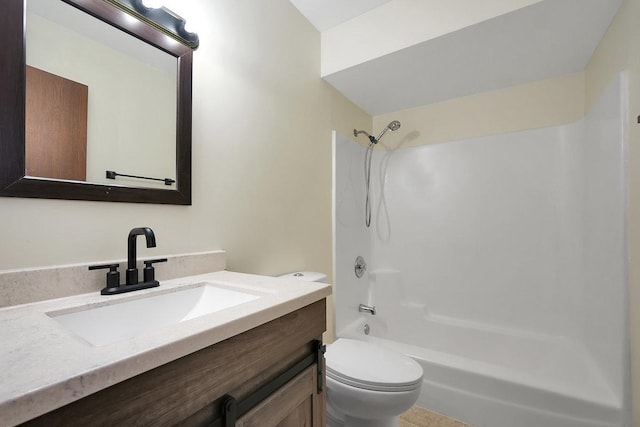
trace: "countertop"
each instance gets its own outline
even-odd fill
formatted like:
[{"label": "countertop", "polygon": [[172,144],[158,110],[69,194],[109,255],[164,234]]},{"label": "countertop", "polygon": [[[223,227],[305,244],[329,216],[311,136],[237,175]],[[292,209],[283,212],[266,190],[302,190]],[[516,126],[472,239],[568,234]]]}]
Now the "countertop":
[{"label": "countertop", "polygon": [[[165,281],[161,281],[160,287],[111,296],[103,296],[96,292],[0,309],[0,422],[4,425],[16,425],[132,377],[246,331],[329,296],[331,292],[330,285],[289,279],[220,271],[212,273]],[[107,305],[158,292],[172,292],[203,282],[241,290],[261,297],[255,300],[173,325],[159,328],[155,331],[101,346],[94,346],[66,329],[46,314],[85,305]]]}]

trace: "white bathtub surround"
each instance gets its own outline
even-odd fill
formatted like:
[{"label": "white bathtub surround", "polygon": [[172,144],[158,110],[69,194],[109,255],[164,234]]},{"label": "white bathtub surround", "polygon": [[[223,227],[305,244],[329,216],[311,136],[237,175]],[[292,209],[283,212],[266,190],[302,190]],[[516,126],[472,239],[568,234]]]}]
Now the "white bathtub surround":
[{"label": "white bathtub surround", "polygon": [[[162,283],[160,287],[106,297],[96,293],[15,306],[0,309],[0,340],[3,344],[0,353],[0,416],[3,426],[16,425],[115,384],[275,319],[326,297],[331,294],[331,286],[327,284],[220,271],[212,273],[169,280]],[[148,331],[107,343],[90,343],[64,327],[50,316],[59,313],[74,312],[79,308],[103,307],[139,299],[145,296],[176,292],[205,283],[221,288],[253,295],[257,298],[211,314],[207,314],[171,325],[160,326],[153,332]]]},{"label": "white bathtub surround", "polygon": [[[360,226],[364,216],[362,163],[365,149],[338,136],[336,141],[335,228],[336,336],[358,337],[395,348],[419,359],[426,373],[419,405],[478,426],[621,427],[630,423],[625,217],[626,195],[626,78],[619,77],[583,120],[568,125],[375,153],[373,170],[374,200],[372,230]],[[359,280],[354,277],[352,264],[357,254],[368,260],[369,274]],[[375,317],[357,312],[359,302],[377,307]],[[363,335],[364,324],[369,324],[370,335]]]},{"label": "white bathtub surround", "polygon": [[[99,292],[106,284],[106,270],[88,271],[88,265],[120,264],[119,270],[122,284],[124,280],[124,273],[127,267],[127,260],[113,260],[109,261],[98,261],[90,263],[30,269],[0,271],[0,307],[4,307],[93,292]],[[146,257],[139,257],[138,262],[138,268],[141,275],[144,267],[143,261],[148,259],[163,258],[168,258],[168,262],[155,264],[156,277],[161,283],[165,280],[223,270],[226,268],[226,252],[221,250],[204,252]]]}]

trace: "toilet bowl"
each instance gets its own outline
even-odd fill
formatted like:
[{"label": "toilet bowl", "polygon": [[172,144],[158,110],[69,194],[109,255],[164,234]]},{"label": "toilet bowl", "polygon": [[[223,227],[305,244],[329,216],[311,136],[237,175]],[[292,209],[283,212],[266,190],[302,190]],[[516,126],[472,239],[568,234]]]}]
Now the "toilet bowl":
[{"label": "toilet bowl", "polygon": [[[327,401],[327,427],[397,427],[399,415],[409,409],[418,399],[422,383],[423,371],[421,366],[410,357],[367,342],[343,338],[339,338],[333,343],[328,345],[325,353]],[[278,277],[307,281],[326,282],[327,276],[321,273],[302,271],[283,275]]]},{"label": "toilet bowl", "polygon": [[392,427],[398,425],[398,416],[410,408],[419,397],[423,374],[422,366],[409,357],[369,343],[350,339],[341,338],[327,346],[326,357],[328,427]]}]

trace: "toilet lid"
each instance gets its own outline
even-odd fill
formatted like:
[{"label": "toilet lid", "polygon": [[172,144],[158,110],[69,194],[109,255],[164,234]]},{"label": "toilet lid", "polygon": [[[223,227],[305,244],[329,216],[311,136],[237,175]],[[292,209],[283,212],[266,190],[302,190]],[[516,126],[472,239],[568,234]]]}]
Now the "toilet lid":
[{"label": "toilet lid", "polygon": [[406,391],[415,389],[422,381],[423,371],[421,366],[414,360],[404,355],[370,343],[349,339],[341,338],[328,346],[325,355],[327,376],[346,384],[360,388],[377,391]]}]

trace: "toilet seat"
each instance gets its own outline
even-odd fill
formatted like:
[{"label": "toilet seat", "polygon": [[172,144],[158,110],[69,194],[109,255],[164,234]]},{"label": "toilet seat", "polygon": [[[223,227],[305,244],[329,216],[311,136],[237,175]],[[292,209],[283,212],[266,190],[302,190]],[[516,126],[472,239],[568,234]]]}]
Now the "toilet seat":
[{"label": "toilet seat", "polygon": [[326,372],[328,377],[347,385],[358,388],[372,391],[391,392],[411,391],[421,386],[423,374],[422,367],[414,360],[404,355],[366,342],[349,339],[341,338],[328,346],[325,356],[326,360]]}]

